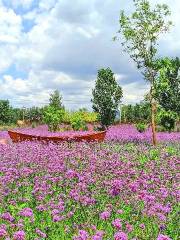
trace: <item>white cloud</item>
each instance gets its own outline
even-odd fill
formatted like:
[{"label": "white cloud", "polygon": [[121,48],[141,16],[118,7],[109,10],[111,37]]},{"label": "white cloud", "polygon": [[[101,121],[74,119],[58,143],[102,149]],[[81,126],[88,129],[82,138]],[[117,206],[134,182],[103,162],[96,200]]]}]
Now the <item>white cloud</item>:
[{"label": "white cloud", "polygon": [[128,84],[127,84],[123,86],[123,102],[126,103],[133,104],[140,101],[144,99],[145,94],[149,92],[150,88],[149,84],[148,84],[145,82],[144,84],[136,82]]},{"label": "white cloud", "polygon": [[83,106],[90,106],[91,93],[91,89],[93,85],[93,81],[89,82],[78,79],[74,79],[67,75],[63,73],[59,72],[42,70],[43,71],[30,71],[27,79],[15,78],[9,75],[4,75],[2,80],[4,80],[0,82],[1,97],[6,98],[11,98],[15,105],[24,105],[28,106],[39,105],[44,105],[48,103],[49,98],[49,94],[53,92],[55,89],[59,89],[63,97],[64,103],[69,108],[77,107],[79,104]]},{"label": "white cloud", "polygon": [[55,6],[56,2],[56,0],[41,0],[39,3],[39,8],[42,10],[47,10],[45,11],[49,10]]},{"label": "white cloud", "polygon": [[18,48],[23,36],[22,29],[22,20],[20,16],[16,15],[16,14],[12,9],[8,9],[4,7],[1,2],[0,7],[0,56],[0,73],[4,71],[12,64],[13,64],[14,60],[15,53],[17,52]]},{"label": "white cloud", "polygon": [[[25,80],[21,77],[17,78],[7,73],[0,81],[0,87],[3,91],[4,98],[8,97],[13,103],[20,104],[42,104],[47,102],[50,92],[57,87],[63,94],[63,98],[67,106],[71,108],[81,106],[90,106],[91,90],[94,85],[98,68],[111,67],[116,74],[117,79],[124,91],[124,102],[133,103],[142,99],[148,87],[134,66],[133,62],[126,55],[122,53],[120,42],[113,42],[112,39],[118,29],[118,25],[119,9],[126,8],[131,9],[131,1],[122,0],[121,3],[116,1],[106,0],[94,0],[90,1],[86,0],[77,0],[73,2],[65,0],[39,0],[39,8],[30,9],[33,0],[17,0],[11,1],[15,9],[20,6],[29,11],[22,15],[17,15],[14,10],[3,7],[0,0],[0,72],[6,71],[11,64],[16,64],[19,70],[27,73]],[[169,4],[172,10],[172,19],[175,25],[171,32],[162,38],[160,48],[161,53],[167,55],[180,55],[180,32],[179,28],[180,16],[180,0],[174,0],[172,5],[170,0],[161,0]],[[22,19],[33,21],[35,25],[27,33],[23,32],[22,23]],[[152,0],[152,2],[161,2],[158,0]]]},{"label": "white cloud", "polygon": [[15,46],[9,45],[7,44],[2,46],[0,43],[0,49],[1,47],[0,54],[0,73],[6,70],[13,62],[13,58],[17,49]]},{"label": "white cloud", "polygon": [[15,12],[11,9],[7,9],[3,7],[0,7],[0,30],[1,28],[0,35],[0,41],[1,45],[3,43],[15,44],[19,42],[21,37],[21,17],[15,14]]}]

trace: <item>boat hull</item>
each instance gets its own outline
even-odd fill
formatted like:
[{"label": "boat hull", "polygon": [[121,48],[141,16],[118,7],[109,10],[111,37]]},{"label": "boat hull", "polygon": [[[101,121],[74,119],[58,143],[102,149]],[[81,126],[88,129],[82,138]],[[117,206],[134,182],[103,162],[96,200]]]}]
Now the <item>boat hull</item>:
[{"label": "boat hull", "polygon": [[90,142],[101,142],[104,140],[106,133],[106,131],[97,132],[84,134],[85,135],[76,135],[72,137],[64,136],[38,136],[22,133],[14,131],[8,131],[8,133],[11,139],[14,143],[26,141],[32,141],[49,142],[57,143],[66,141],[69,142],[79,142],[83,141]]}]

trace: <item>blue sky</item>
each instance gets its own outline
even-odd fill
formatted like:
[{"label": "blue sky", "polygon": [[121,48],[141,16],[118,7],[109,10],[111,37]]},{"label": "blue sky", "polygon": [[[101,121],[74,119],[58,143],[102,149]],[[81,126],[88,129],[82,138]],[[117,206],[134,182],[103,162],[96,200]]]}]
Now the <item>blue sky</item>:
[{"label": "blue sky", "polygon": [[[66,107],[73,109],[81,107],[86,107],[90,108],[91,90],[94,85],[98,69],[109,67],[113,70],[119,83],[122,87],[124,92],[123,103],[135,103],[140,101],[149,88],[148,84],[144,81],[141,75],[137,70],[134,64],[122,50],[120,42],[113,42],[112,38],[116,33],[118,29],[118,21],[120,9],[124,9],[129,12],[133,9],[132,0],[76,0],[72,1],[64,0],[0,0],[0,94],[0,99],[9,99],[13,106],[24,106],[43,105],[48,102],[49,95],[54,89],[58,89],[63,96],[63,100]],[[151,4],[160,3],[167,3],[170,7],[172,14],[171,18],[174,24],[171,32],[166,35],[161,36],[159,48],[159,52],[160,56],[180,56],[180,31],[179,27],[180,19],[180,0],[174,0],[172,5],[172,0],[150,0]]]}]

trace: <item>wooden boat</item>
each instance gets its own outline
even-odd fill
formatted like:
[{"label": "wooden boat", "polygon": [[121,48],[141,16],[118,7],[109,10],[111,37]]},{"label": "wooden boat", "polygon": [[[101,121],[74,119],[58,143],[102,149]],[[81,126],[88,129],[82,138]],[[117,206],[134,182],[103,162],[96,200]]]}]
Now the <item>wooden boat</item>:
[{"label": "wooden boat", "polygon": [[8,131],[8,133],[12,141],[12,142],[17,143],[15,142],[29,141],[33,141],[50,142],[57,143],[65,141],[70,142],[79,142],[83,141],[90,142],[101,142],[104,140],[106,133],[106,131],[96,132],[89,133],[82,135],[75,135],[71,137],[69,136],[39,136],[22,133],[14,131]]}]

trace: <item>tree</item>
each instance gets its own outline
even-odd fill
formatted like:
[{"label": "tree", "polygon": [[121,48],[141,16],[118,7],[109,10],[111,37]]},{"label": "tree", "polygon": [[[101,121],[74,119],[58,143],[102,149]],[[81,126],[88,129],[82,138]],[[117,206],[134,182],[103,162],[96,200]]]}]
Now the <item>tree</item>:
[{"label": "tree", "polygon": [[158,75],[155,82],[155,97],[161,106],[167,111],[172,111],[178,113],[176,114],[180,114],[180,59],[178,58],[172,59],[165,57],[167,58],[161,59],[157,62],[157,63],[159,71],[158,70]]},{"label": "tree", "polygon": [[43,109],[38,107],[33,106],[33,107],[26,109],[25,116],[24,116],[26,120],[30,121],[31,122],[38,122],[42,121],[42,119]]},{"label": "tree", "polygon": [[170,111],[166,111],[164,108],[160,107],[158,109],[157,120],[160,126],[161,126],[161,130],[165,131],[169,131],[170,132],[175,129],[175,125],[177,118],[177,114],[174,112]]},{"label": "tree", "polygon": [[[169,17],[170,13],[168,6],[164,4],[157,4],[154,9],[152,9],[148,0],[134,0],[135,11],[129,16],[125,15],[124,11],[121,11],[120,18],[120,28],[118,32],[122,34],[124,38],[122,45],[125,52],[127,52],[137,65],[137,68],[140,69],[144,77],[151,85],[150,89],[150,93],[151,99],[150,98],[151,106],[151,119],[153,139],[153,144],[155,145],[157,144],[156,133],[155,120],[156,104],[153,97],[154,93],[154,86],[155,80],[157,73],[156,63],[157,57],[157,42],[160,34],[168,31],[172,23],[166,19],[168,15]],[[113,39],[116,40],[117,36]]]},{"label": "tree", "polygon": [[54,131],[54,132],[58,130],[58,127],[61,122],[62,122],[64,114],[64,110],[62,109],[58,109],[52,106],[48,106],[44,108],[43,115],[43,122],[47,124],[48,126],[48,130],[50,131]]},{"label": "tree", "polygon": [[56,109],[61,109],[63,108],[62,101],[62,97],[59,92],[60,91],[56,90],[50,95],[49,104],[50,106],[55,108]]},{"label": "tree", "polygon": [[0,123],[9,123],[10,121],[10,113],[11,109],[10,105],[9,100],[0,100]]},{"label": "tree", "polygon": [[96,82],[95,87],[92,92],[93,97],[92,101],[93,105],[93,110],[99,114],[99,119],[103,128],[107,128],[108,126],[114,122],[118,105],[119,104],[122,97],[122,91],[121,87],[117,83],[113,73],[110,68],[106,68],[108,69],[99,69],[98,74]]}]

